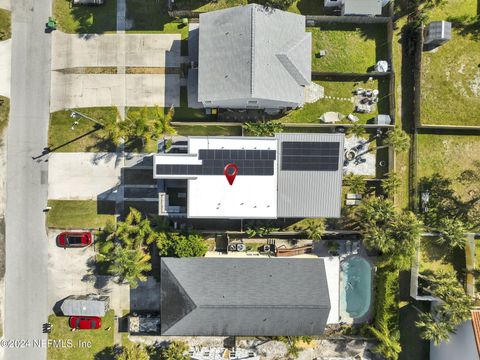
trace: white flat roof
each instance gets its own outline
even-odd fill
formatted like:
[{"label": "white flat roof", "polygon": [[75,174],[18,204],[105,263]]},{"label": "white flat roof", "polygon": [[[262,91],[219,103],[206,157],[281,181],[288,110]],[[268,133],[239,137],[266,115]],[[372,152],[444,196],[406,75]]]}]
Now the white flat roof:
[{"label": "white flat roof", "polygon": [[[156,178],[181,178],[188,179],[187,214],[188,218],[277,218],[277,160],[273,162],[273,175],[254,176],[246,175],[237,176],[231,186],[224,175],[155,175]],[[219,150],[223,149],[234,150],[277,150],[277,140],[273,138],[264,138],[230,137],[226,138],[204,137],[189,137],[188,154],[159,154],[154,157],[154,175],[157,164],[201,165],[203,161],[198,159],[199,150]]]}]

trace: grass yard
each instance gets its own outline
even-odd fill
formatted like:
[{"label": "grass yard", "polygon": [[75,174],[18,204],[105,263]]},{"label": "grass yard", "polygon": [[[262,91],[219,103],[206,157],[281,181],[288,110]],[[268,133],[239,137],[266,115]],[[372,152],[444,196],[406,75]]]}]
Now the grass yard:
[{"label": "grass yard", "polygon": [[173,19],[168,15],[166,1],[159,1],[131,0],[127,0],[127,21],[131,23],[129,28],[129,32],[141,32],[170,33],[180,33],[183,39],[188,39],[188,26],[183,25],[179,20]]},{"label": "grass yard", "polygon": [[226,0],[210,1],[188,0],[179,0],[175,2],[175,8],[179,10],[191,10],[201,12],[206,12],[228,8],[243,5],[247,5],[249,2],[246,0]]},{"label": "grass yard", "polygon": [[11,36],[11,12],[7,10],[3,9],[0,9],[0,41],[6,40],[10,38]]},{"label": "grass yard", "polygon": [[100,228],[104,227],[108,220],[114,221],[114,215],[108,215],[98,214],[98,210],[99,204],[93,200],[49,200],[48,203],[52,208],[47,215],[47,226],[54,228],[78,228],[87,229]]},{"label": "grass yard", "polygon": [[8,123],[9,114],[10,104],[9,98],[4,97],[0,95],[0,136],[6,127]]},{"label": "grass yard", "polygon": [[[372,69],[378,60],[386,59],[387,51],[387,39],[386,28],[384,24],[344,24],[337,23],[333,24],[325,24],[319,27],[309,27],[306,29],[312,33],[312,72],[328,72],[365,73]],[[327,55],[322,58],[316,58],[316,54],[321,50],[327,50]]]},{"label": "grass yard", "polygon": [[[321,99],[314,103],[309,104],[305,104],[303,108],[293,111],[286,116],[282,118],[282,122],[295,123],[321,123],[320,116],[326,112],[338,112],[346,116],[351,113],[358,117],[360,123],[365,123],[373,121],[374,117],[379,113],[387,114],[389,112],[388,107],[388,100],[387,96],[388,92],[386,85],[389,84],[385,81],[379,81],[375,80],[371,82],[363,82],[323,81],[314,81],[324,87],[324,92],[325,96],[330,96],[340,98],[349,98],[353,97],[352,92],[356,87],[360,87],[374,89],[379,89],[381,100],[373,113],[365,114],[353,113],[354,109],[354,104],[349,100]],[[350,121],[345,119],[339,123],[347,123]]]},{"label": "grass yard", "polygon": [[[72,343],[72,348],[56,347],[48,347],[47,359],[52,360],[82,360],[109,359],[113,359],[114,331],[114,311],[110,309],[102,319],[102,325],[100,329],[94,330],[80,330],[71,332],[68,322],[69,317],[58,317],[55,315],[49,315],[49,321],[52,325],[52,332],[48,335],[49,340],[62,340],[64,343],[70,340]],[[81,344],[88,344],[82,346]],[[110,330],[105,329],[110,328]]]},{"label": "grass yard", "polygon": [[240,125],[236,126],[231,126],[209,125],[175,125],[178,135],[191,136],[242,136],[242,129]]},{"label": "grass yard", "polygon": [[[478,158],[480,151],[480,137],[476,136],[433,135],[420,134],[418,137],[418,179],[430,176],[435,173],[439,173],[454,180],[459,176],[462,171],[469,169],[475,170],[474,163]],[[465,187],[457,181],[453,181],[453,189],[461,196],[467,196]]]},{"label": "grass yard", "polygon": [[180,86],[180,107],[176,107],[174,112],[173,121],[214,121],[216,117],[206,114],[204,109],[194,109],[188,107],[188,101],[187,86]]},{"label": "grass yard", "polygon": [[53,14],[58,23],[59,30],[68,33],[103,33],[111,31],[116,31],[116,14],[117,8],[116,1],[106,1],[104,5],[98,6],[71,6],[71,0],[54,0],[53,7]]},{"label": "grass yard", "polygon": [[300,14],[307,15],[325,15],[326,10],[324,6],[324,2],[315,0],[297,0],[289,7],[288,11]]},{"label": "grass yard", "polygon": [[[395,85],[396,113],[395,124],[399,127],[405,130],[408,124],[406,124],[407,120],[402,118],[402,29],[406,22],[406,17],[397,20],[396,24],[397,26],[396,30],[394,30],[392,43],[393,47],[393,55],[394,69],[396,76]],[[395,203],[397,207],[404,209],[408,207],[409,203],[409,153],[396,153],[395,171],[401,178],[401,184],[395,198]]]},{"label": "grass yard", "polygon": [[[50,117],[49,138],[49,145],[50,149],[54,149],[58,148],[58,151],[65,152],[101,152],[105,151],[108,152],[115,151],[115,145],[107,138],[105,133],[100,126],[96,124],[92,121],[84,118],[79,118],[79,124],[75,126],[72,131],[72,127],[74,120],[70,117],[71,111],[67,110],[53,112]],[[117,119],[117,109],[113,107],[106,107],[102,108],[86,108],[78,109],[79,112],[95,119],[102,123],[113,121]]]},{"label": "grass yard", "polygon": [[451,21],[454,28],[452,32],[452,39],[441,47],[435,52],[423,52],[422,67],[422,78],[421,89],[422,95],[421,112],[422,122],[426,124],[440,124],[480,126],[480,69],[479,65],[480,53],[480,19],[473,20],[479,12],[477,0],[449,0],[444,7],[437,7],[429,13],[429,21],[438,20],[444,20]]}]

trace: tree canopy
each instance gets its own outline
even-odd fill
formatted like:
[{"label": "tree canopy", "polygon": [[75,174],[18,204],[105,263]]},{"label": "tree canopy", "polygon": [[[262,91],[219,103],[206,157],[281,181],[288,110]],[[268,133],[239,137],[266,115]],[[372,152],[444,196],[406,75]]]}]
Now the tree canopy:
[{"label": "tree canopy", "polygon": [[367,197],[357,209],[355,213],[356,222],[359,228],[362,232],[364,245],[371,250],[377,250],[384,254],[383,265],[390,265],[400,269],[407,268],[410,264],[411,258],[415,251],[420,239],[422,228],[422,224],[412,212],[397,212],[392,201],[381,197]]},{"label": "tree canopy", "polygon": [[157,238],[156,243],[161,256],[176,257],[200,257],[204,256],[208,249],[208,247],[203,237],[196,234],[189,234],[185,235],[173,232],[161,232]]},{"label": "tree canopy", "polygon": [[160,360],[190,360],[190,356],[188,354],[188,350],[189,350],[188,346],[185,342],[179,341],[173,341],[168,344],[168,346],[161,349],[160,356],[161,354]]},{"label": "tree canopy", "polygon": [[457,279],[456,271],[452,270],[438,270],[440,271],[431,272],[427,274],[421,274],[421,277],[426,280],[427,284],[423,289],[440,300],[432,305],[432,313],[422,313],[419,320],[415,324],[421,331],[421,335],[423,339],[432,341],[437,345],[443,341],[448,342],[450,337],[450,333],[454,333],[458,326],[471,318],[471,309],[473,305],[473,301],[465,292],[463,287]]},{"label": "tree canopy", "polygon": [[261,120],[261,121],[246,122],[242,126],[245,132],[253,136],[274,136],[275,133],[283,132],[284,126],[280,122],[272,121],[266,121]]}]

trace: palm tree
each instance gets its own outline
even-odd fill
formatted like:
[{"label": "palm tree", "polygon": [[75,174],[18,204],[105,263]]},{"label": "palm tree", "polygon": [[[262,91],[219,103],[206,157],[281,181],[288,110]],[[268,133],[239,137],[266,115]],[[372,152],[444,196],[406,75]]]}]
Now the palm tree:
[{"label": "palm tree", "polygon": [[394,128],[394,129],[387,132],[387,136],[384,142],[386,146],[391,146],[398,152],[404,152],[408,150],[410,146],[410,138],[408,134],[406,132],[399,128]]},{"label": "palm tree", "polygon": [[282,123],[273,121],[261,121],[247,122],[242,125],[244,131],[253,136],[274,136],[275,133],[283,132],[284,127]]},{"label": "palm tree", "polygon": [[466,229],[462,221],[455,219],[447,218],[443,218],[439,220],[438,230],[441,235],[437,238],[437,242],[441,245],[446,245],[452,249],[454,248],[458,248],[462,249],[465,248],[466,239],[465,232],[466,234]]},{"label": "palm tree", "polygon": [[165,115],[163,109],[157,106],[155,108],[155,118],[151,130],[152,134],[152,138],[158,139],[165,135],[172,135],[176,133],[176,130],[171,126],[171,122],[173,118],[174,114],[174,106],[170,107],[169,111]]},{"label": "palm tree", "polygon": [[453,333],[455,329],[448,322],[442,321],[436,321],[431,313],[424,313],[422,312],[419,316],[419,320],[415,322],[416,327],[418,327],[421,331],[421,338],[429,341],[433,341],[435,345],[439,345],[443,341],[448,342],[450,338],[450,333]]},{"label": "palm tree", "polygon": [[146,349],[143,344],[138,344],[130,343],[122,348],[122,352],[114,358],[120,360],[147,360],[151,359]]},{"label": "palm tree", "polygon": [[357,137],[363,137],[366,133],[366,131],[364,125],[358,123],[354,123],[350,128],[350,133]]},{"label": "palm tree", "polygon": [[384,192],[387,196],[391,196],[395,195],[397,191],[401,184],[401,180],[399,175],[393,172],[392,173],[388,173],[385,178],[381,180],[381,187]]},{"label": "palm tree", "polygon": [[307,219],[306,221],[305,219],[304,231],[308,238],[308,239],[316,241],[321,240],[322,236],[324,235],[326,230],[325,221],[324,219]]},{"label": "palm tree", "polygon": [[152,269],[150,262],[151,256],[141,248],[133,249],[128,249],[118,245],[113,250],[111,258],[113,260],[109,268],[109,272],[113,275],[119,277],[121,282],[127,282],[132,288],[136,288],[138,285],[138,281],[146,281],[147,276],[144,274]]},{"label": "palm tree", "polygon": [[362,176],[353,174],[354,173],[351,173],[344,177],[344,185],[348,186],[349,187],[349,191],[358,194],[364,194],[366,190],[366,181]]},{"label": "palm tree", "polygon": [[401,346],[399,342],[399,335],[398,331],[391,332],[387,325],[385,321],[381,320],[377,325],[377,328],[370,326],[369,327],[370,330],[379,342],[379,343],[374,349],[374,351],[383,355],[386,359],[391,360],[397,360],[401,351]]},{"label": "palm tree", "polygon": [[400,152],[404,152],[408,150],[410,146],[410,138],[408,134],[404,131],[399,128],[394,128],[393,130],[389,130],[386,137],[384,141],[384,145],[371,147],[367,151],[362,154],[358,154],[357,157],[370,152],[374,151],[378,151],[379,149],[388,148],[389,146],[393,147],[395,151]]},{"label": "palm tree", "polygon": [[162,348],[161,353],[161,359],[164,360],[189,360],[190,358],[187,352],[188,352],[188,346],[185,342],[179,341],[173,341],[169,343],[168,347]]}]

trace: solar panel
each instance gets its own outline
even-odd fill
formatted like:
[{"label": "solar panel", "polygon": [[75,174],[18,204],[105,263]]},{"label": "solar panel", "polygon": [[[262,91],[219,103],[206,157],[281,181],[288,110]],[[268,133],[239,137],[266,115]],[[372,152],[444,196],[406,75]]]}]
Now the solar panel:
[{"label": "solar panel", "polygon": [[276,158],[276,150],[246,150],[208,149],[200,149],[198,152],[199,159],[202,160],[202,165],[157,165],[157,175],[223,175],[225,166],[229,163],[235,163],[239,170],[238,175],[267,176],[273,175],[274,171],[274,161]]},{"label": "solar panel", "polygon": [[340,149],[339,142],[282,142],[282,153],[281,170],[290,171],[337,171],[340,153]]}]

